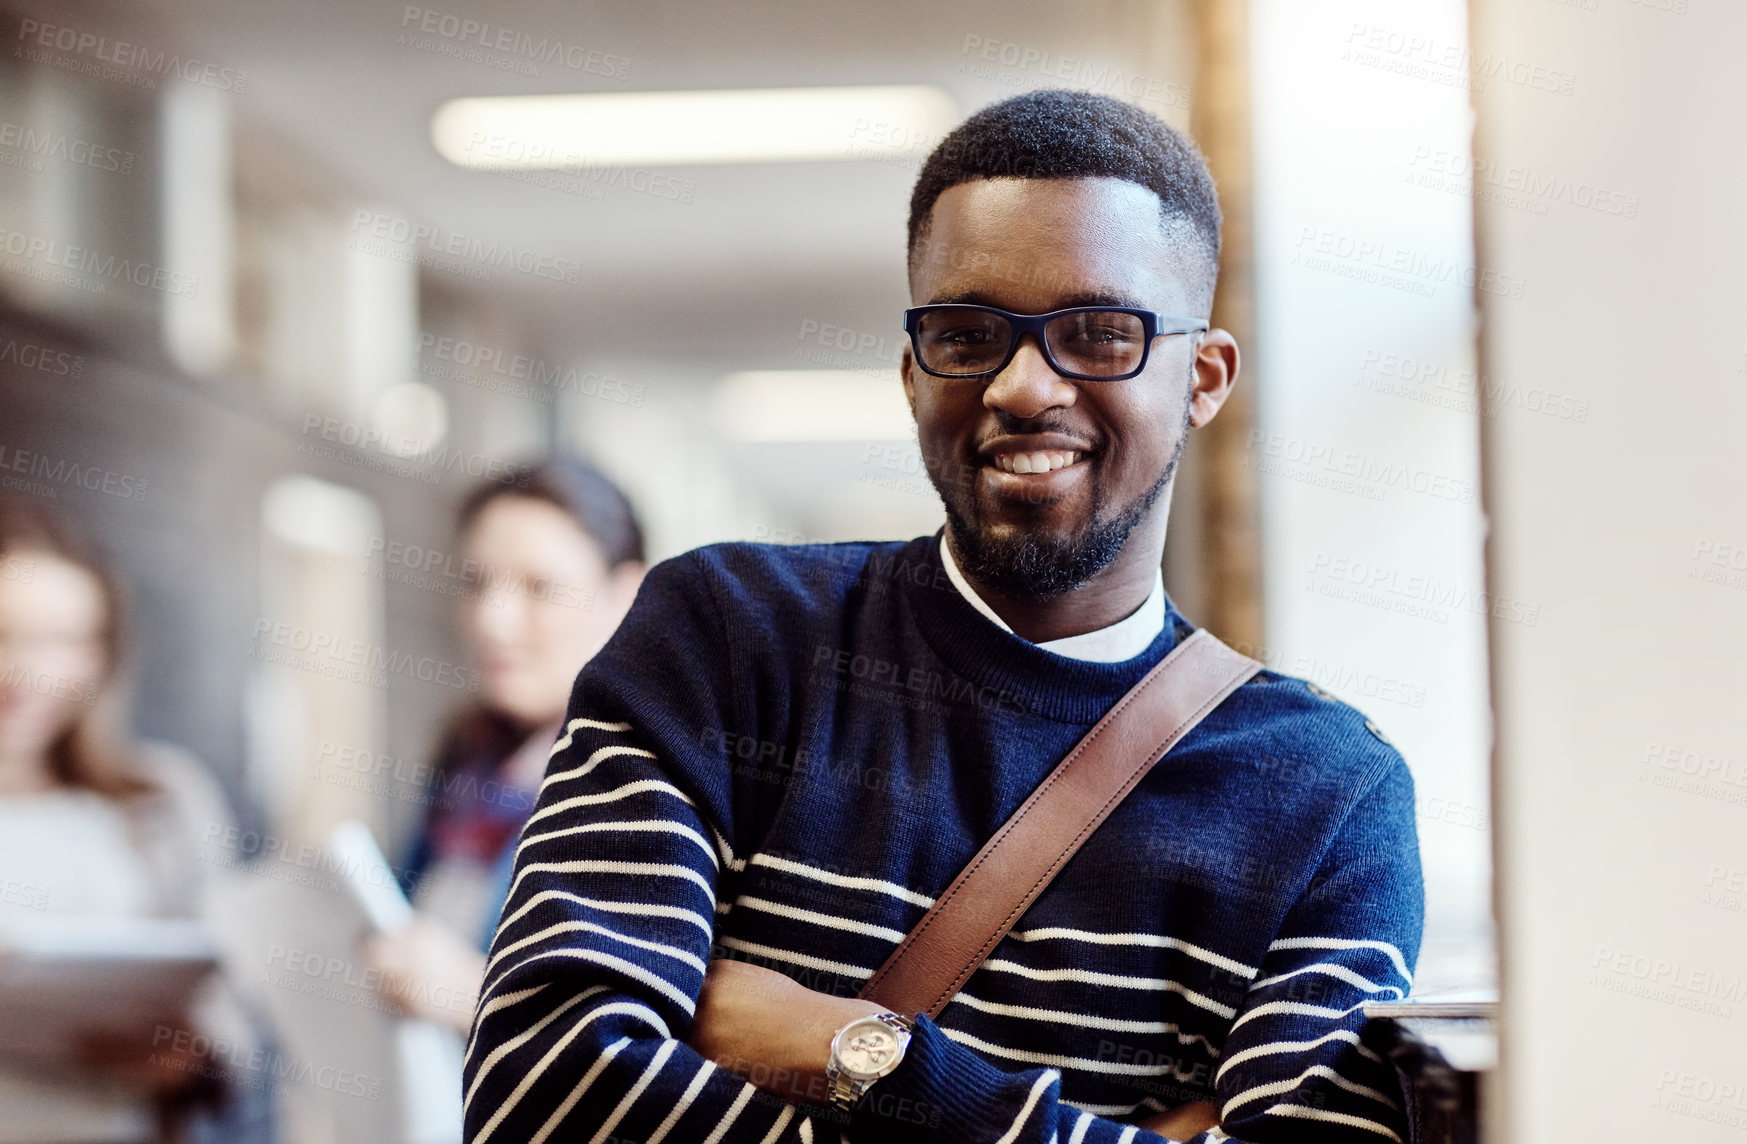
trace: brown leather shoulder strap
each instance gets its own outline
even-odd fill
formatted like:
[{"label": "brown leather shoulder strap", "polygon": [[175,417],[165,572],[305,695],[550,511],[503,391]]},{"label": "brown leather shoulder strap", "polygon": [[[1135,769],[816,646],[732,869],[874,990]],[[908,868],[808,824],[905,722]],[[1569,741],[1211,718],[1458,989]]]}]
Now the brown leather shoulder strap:
[{"label": "brown leather shoulder strap", "polygon": [[1262,666],[1198,630],[1149,671],[1082,739],[963,870],[859,993],[901,1014],[938,1014],[1091,834],[1165,753]]}]

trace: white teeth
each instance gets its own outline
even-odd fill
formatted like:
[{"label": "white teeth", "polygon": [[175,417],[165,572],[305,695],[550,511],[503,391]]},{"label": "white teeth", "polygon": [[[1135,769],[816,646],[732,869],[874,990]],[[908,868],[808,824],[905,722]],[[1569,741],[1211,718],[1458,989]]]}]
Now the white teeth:
[{"label": "white teeth", "polygon": [[1020,474],[1043,473],[1067,467],[1077,462],[1081,455],[1078,451],[1040,451],[1029,454],[1019,453],[997,455],[994,459],[995,466],[1005,472]]}]

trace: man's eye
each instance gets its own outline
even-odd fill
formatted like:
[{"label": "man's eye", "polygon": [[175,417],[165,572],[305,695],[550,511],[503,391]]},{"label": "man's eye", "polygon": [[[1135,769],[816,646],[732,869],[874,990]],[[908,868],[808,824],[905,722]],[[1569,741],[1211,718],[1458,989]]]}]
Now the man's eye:
[{"label": "man's eye", "polygon": [[1101,344],[1113,344],[1126,343],[1132,340],[1128,331],[1114,327],[1099,327],[1095,326],[1075,331],[1072,340]]},{"label": "man's eye", "polygon": [[989,340],[989,333],[986,328],[978,327],[962,327],[943,331],[938,336],[938,340],[948,344],[983,344]]}]

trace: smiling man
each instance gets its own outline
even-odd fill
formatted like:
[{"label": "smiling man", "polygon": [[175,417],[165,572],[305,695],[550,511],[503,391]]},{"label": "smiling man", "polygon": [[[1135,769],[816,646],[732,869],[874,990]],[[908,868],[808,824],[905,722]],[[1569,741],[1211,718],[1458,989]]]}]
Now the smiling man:
[{"label": "smiling man", "polygon": [[1134,107],[1099,96],[1053,90],[1017,97],[979,112],[946,139],[924,165],[911,202],[909,346],[901,366],[925,464],[947,510],[943,532],[904,543],[709,546],[656,567],[615,638],[583,672],[518,859],[467,1056],[467,1139],[718,1142],[838,1139],[949,1144],[1193,1140],[1406,1142],[1409,1130],[1394,1072],[1363,1036],[1362,1000],[1404,996],[1418,949],[1423,906],[1410,777],[1402,759],[1363,716],[1304,682],[1264,671],[1216,707],[1116,808],[934,1020],[855,997],[938,895],[1093,724],[1194,629],[1165,596],[1160,573],[1172,477],[1189,432],[1214,418],[1238,374],[1234,340],[1207,324],[1218,254],[1219,213],[1204,162],[1183,136]]}]

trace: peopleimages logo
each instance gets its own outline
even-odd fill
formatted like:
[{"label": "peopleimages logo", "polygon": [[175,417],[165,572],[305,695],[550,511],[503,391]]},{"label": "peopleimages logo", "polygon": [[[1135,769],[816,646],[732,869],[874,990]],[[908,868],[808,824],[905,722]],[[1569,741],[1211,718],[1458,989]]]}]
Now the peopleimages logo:
[{"label": "peopleimages logo", "polygon": [[[246,72],[165,51],[69,27],[26,18],[21,20],[17,38],[24,43],[14,54],[35,62],[129,83],[153,90],[158,78],[174,78],[224,91],[243,92],[249,79]],[[50,50],[68,54],[59,58],[48,54]]]},{"label": "peopleimages logo", "polygon": [[360,209],[354,214],[348,248],[399,261],[415,262],[435,268],[489,281],[489,269],[507,269],[539,279],[572,286],[580,281],[581,262],[522,248],[510,242],[483,239],[391,215]]},{"label": "peopleimages logo", "polygon": [[1537,624],[1542,605],[1483,591],[1432,576],[1410,573],[1386,565],[1318,552],[1312,562],[1307,590],[1323,595],[1445,624],[1453,614],[1468,613],[1533,626]]},{"label": "peopleimages logo", "polygon": [[1446,255],[1436,256],[1386,240],[1344,234],[1330,229],[1306,226],[1300,230],[1291,263],[1429,297],[1434,295],[1439,284],[1451,284],[1461,289],[1516,299],[1523,298],[1527,286],[1521,277],[1466,263]]},{"label": "peopleimages logo", "polygon": [[0,153],[0,161],[7,165],[22,166],[31,171],[43,171],[41,160],[45,158],[57,159],[96,170],[126,174],[132,171],[136,158],[133,152],[91,143],[86,140],[51,131],[42,131],[30,126],[6,121],[0,123],[0,148],[8,149],[11,154]]},{"label": "peopleimages logo", "polygon": [[455,369],[431,368],[424,372],[477,385],[484,380],[486,388],[501,389],[494,379],[511,383],[524,382],[541,388],[516,387],[515,396],[531,396],[537,394],[549,403],[554,393],[566,392],[639,408],[644,402],[646,393],[644,384],[584,370],[552,364],[525,354],[513,353],[461,339],[426,332],[420,334],[419,351]]},{"label": "peopleimages logo", "polygon": [[[393,437],[383,431],[356,423],[312,413],[303,418],[302,435],[364,452],[372,450],[388,455],[386,461],[322,447],[310,439],[300,443],[299,452],[404,476],[434,485],[441,480],[441,470],[451,470],[469,477],[492,480],[502,484],[525,484],[525,477],[519,477],[514,465],[501,459],[445,446],[423,447],[421,442],[405,437]],[[435,471],[422,471],[416,466],[425,466]]]},{"label": "peopleimages logo", "polygon": [[83,374],[84,358],[66,351],[55,350],[9,337],[0,346],[0,364],[15,364],[25,369],[61,377],[78,378]]},{"label": "peopleimages logo", "polygon": [[477,669],[428,656],[416,657],[361,640],[340,636],[281,621],[259,618],[253,629],[253,654],[263,662],[274,663],[340,679],[386,688],[390,676],[398,676],[471,692],[480,691],[482,675]]},{"label": "peopleimages logo", "polygon": [[[384,578],[470,598],[484,592],[506,592],[524,595],[539,602],[586,610],[593,608],[594,592],[579,585],[536,577],[437,549],[374,536],[368,545],[367,558],[379,560],[384,566]],[[404,578],[388,572],[387,564],[406,570],[409,575]]]},{"label": "peopleimages logo", "polygon": [[8,268],[28,273],[27,267],[34,266],[93,277],[97,282],[55,279],[97,293],[104,292],[108,283],[120,283],[153,290],[174,296],[195,298],[199,287],[199,279],[164,267],[24,233],[0,229],[0,252],[25,260],[22,264],[9,264]]},{"label": "peopleimages logo", "polygon": [[[0,443],[0,484],[23,491],[54,496],[58,486],[75,486],[131,500],[145,500],[148,484],[145,479],[38,452]],[[35,479],[27,482],[10,477],[11,472]]]},{"label": "peopleimages logo", "polygon": [[399,42],[411,47],[536,77],[541,63],[555,64],[577,71],[615,79],[625,79],[633,62],[627,57],[543,36],[537,37],[516,29],[442,11],[409,5],[404,7]]}]

